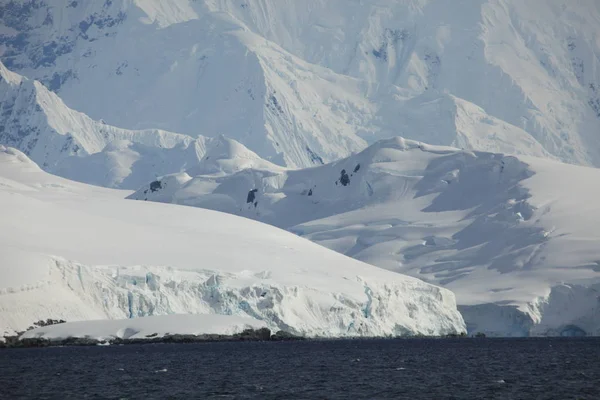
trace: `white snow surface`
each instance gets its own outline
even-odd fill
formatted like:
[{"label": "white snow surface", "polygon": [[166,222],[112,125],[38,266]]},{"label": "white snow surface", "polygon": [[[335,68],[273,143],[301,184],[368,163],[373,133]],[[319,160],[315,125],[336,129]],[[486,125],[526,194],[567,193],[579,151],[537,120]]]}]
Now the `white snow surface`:
[{"label": "white snow surface", "polygon": [[600,8],[596,0],[479,0],[458,2],[442,0],[244,0],[136,0],[88,1],[57,0],[33,2],[11,2],[1,5],[0,58],[10,70],[39,81],[61,96],[68,106],[99,120],[127,129],[161,129],[194,137],[227,135],[269,161],[288,167],[306,167],[340,159],[381,139],[397,135],[437,145],[559,159],[571,163],[600,166],[600,146],[594,134],[600,129]]},{"label": "white snow surface", "polygon": [[374,336],[416,334],[435,335],[463,331],[465,327],[451,292],[415,279],[359,262],[284,231],[252,220],[207,210],[123,199],[129,192],[86,185],[47,174],[17,149],[0,146],[0,271],[0,332],[22,331],[36,321],[49,318],[82,321],[100,319],[119,319],[171,314],[220,314],[252,317],[264,322],[269,328],[309,336]]},{"label": "white snow surface", "polygon": [[446,287],[454,292],[470,331],[499,335],[559,334],[575,325],[588,334],[600,335],[600,313],[597,291],[600,280],[600,236],[597,229],[600,213],[598,202],[600,170],[531,157],[518,157],[495,153],[465,151],[448,147],[433,146],[400,138],[380,141],[360,153],[325,166],[293,171],[270,171],[249,169],[223,176],[167,176],[159,180],[165,184],[153,193],[145,186],[129,198],[210,208],[259,220],[281,227],[353,258]]},{"label": "white snow surface", "polygon": [[142,317],[130,319],[110,320],[99,320],[70,322],[40,327],[28,331],[21,335],[21,339],[30,338],[61,339],[70,338],[89,338],[104,341],[116,338],[125,339],[146,339],[150,337],[163,337],[170,334],[180,334],[199,335],[208,334],[231,335],[242,332],[247,329],[258,329],[266,327],[265,323],[254,318],[230,315],[207,314],[203,315],[183,314],[166,315]]},{"label": "white snow surface", "polygon": [[[265,161],[239,143],[221,135],[214,138],[199,136],[195,138],[156,129],[135,131],[117,128],[91,119],[87,115],[68,108],[58,96],[36,81],[32,81],[10,71],[0,62],[0,143],[18,148],[47,171],[71,179],[100,186],[131,189],[136,189],[150,180],[162,175],[188,170],[199,173],[210,173],[231,172],[250,167],[260,167],[277,168],[272,164]],[[222,159],[230,160],[225,164]]]},{"label": "white snow surface", "polygon": [[[597,170],[564,165],[555,161],[600,167],[600,40],[600,2],[593,0],[476,0],[472,1],[420,0],[122,0],[100,1],[42,0],[0,3],[0,144],[17,148],[26,155],[11,150],[13,160],[30,158],[47,172],[90,184],[123,189],[140,189],[133,198],[195,206],[241,215],[281,227],[359,260],[445,286],[455,291],[470,330],[502,335],[599,333],[596,294],[600,261],[595,223],[600,216],[596,203]],[[146,273],[164,276],[169,263],[161,252],[156,263],[107,251],[98,258],[65,245],[72,236],[45,248],[46,237],[33,234],[42,253],[14,246],[1,254],[8,265],[67,271],[104,282],[119,293],[114,305],[103,305],[105,295],[89,286],[73,295],[64,313],[82,319],[169,312],[206,312],[164,300],[129,301],[127,284],[147,283]],[[55,213],[67,221],[82,213],[107,233],[113,203],[133,237],[148,235],[162,243],[156,230],[170,232],[150,217],[156,205],[143,205],[144,221],[131,206],[116,201],[130,193],[91,188],[37,173],[0,176],[1,189],[31,197],[12,207],[46,222],[40,210],[65,206]],[[197,242],[178,241],[173,279],[200,285],[206,277],[178,276],[191,268],[184,256]],[[10,289],[49,290],[12,271]],[[389,326],[363,328],[368,334],[394,331]],[[29,327],[31,314],[6,325]],[[86,307],[79,299],[83,292],[96,294]],[[319,334],[310,323],[298,331]],[[139,311],[115,312],[132,303]],[[340,184],[344,168],[351,184]],[[158,228],[146,234],[146,220]],[[133,280],[112,278],[124,273]],[[388,139],[399,134],[411,140]],[[203,211],[172,211],[197,215]]]}]

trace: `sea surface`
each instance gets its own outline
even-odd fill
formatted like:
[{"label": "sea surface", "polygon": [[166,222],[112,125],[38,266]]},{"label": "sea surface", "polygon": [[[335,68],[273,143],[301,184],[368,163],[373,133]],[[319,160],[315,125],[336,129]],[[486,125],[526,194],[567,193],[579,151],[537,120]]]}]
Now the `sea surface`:
[{"label": "sea surface", "polygon": [[436,339],[354,340],[292,342],[246,342],[183,344],[168,344],[0,350],[0,399],[600,399],[600,338],[534,338],[528,339]]}]

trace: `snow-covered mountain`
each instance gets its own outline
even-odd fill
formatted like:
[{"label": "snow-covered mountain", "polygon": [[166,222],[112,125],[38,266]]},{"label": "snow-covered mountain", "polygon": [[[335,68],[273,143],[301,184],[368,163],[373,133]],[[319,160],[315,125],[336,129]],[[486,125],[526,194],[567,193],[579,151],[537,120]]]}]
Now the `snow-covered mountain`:
[{"label": "snow-covered mountain", "polygon": [[399,135],[428,143],[504,153],[556,157],[567,162],[600,166],[600,146],[594,134],[600,129],[599,8],[595,0],[568,2],[564,0],[480,0],[459,3],[442,0],[281,1],[277,0],[169,0],[51,1],[6,2],[1,9],[0,58],[11,70],[40,81],[59,94],[68,106],[94,118],[127,129],[163,129],[193,136],[215,137],[222,134],[238,141],[269,161],[289,167],[305,167],[338,159],[363,149],[378,139]]},{"label": "snow-covered mountain", "polygon": [[129,198],[174,203],[214,209],[263,221],[286,229],[346,255],[394,271],[411,275],[454,291],[470,331],[501,335],[558,334],[572,331],[575,326],[589,334],[600,335],[600,310],[598,300],[600,277],[598,264],[600,241],[596,226],[600,218],[600,207],[595,200],[600,193],[595,182],[600,181],[600,170],[529,157],[517,157],[500,154],[464,151],[396,138],[379,142],[351,157],[321,167],[286,171],[250,169],[222,176],[193,176],[178,174],[161,178],[136,192]]},{"label": "snow-covered mountain", "polygon": [[[454,290],[470,330],[507,335],[600,332],[598,291],[598,239],[594,229],[600,213],[595,205],[597,171],[583,166],[600,166],[600,3],[595,0],[29,0],[0,2],[0,144],[18,148],[46,171],[76,181],[114,188],[139,189],[131,198],[176,203],[238,214],[286,229],[349,256],[393,271],[399,271]],[[137,254],[137,247],[110,262],[62,246],[45,249],[75,291],[75,307],[64,312],[77,318],[127,317],[122,304],[130,304],[129,293],[140,294],[139,310],[206,312],[181,301],[190,291],[213,285],[210,276],[187,274],[188,259],[174,257],[158,263]],[[98,236],[86,238],[108,254],[108,231],[123,231],[161,243],[165,237],[182,235],[181,229],[196,232],[181,242],[193,249],[210,235],[173,224],[167,213],[214,228],[229,218],[198,210],[106,199],[106,206],[92,201],[130,193],[76,185],[36,170],[36,178],[28,183],[29,172],[3,178],[3,191],[12,200],[20,190],[33,196],[17,206],[15,216],[39,204],[39,220],[77,230],[74,220],[100,224]],[[15,225],[39,240],[16,258],[16,266],[46,242],[13,220],[0,234],[9,235]],[[407,332],[441,332],[452,324],[402,322]],[[396,332],[380,321],[361,329],[369,335]],[[346,319],[332,324],[329,332],[358,329]],[[157,286],[162,298],[143,275],[158,276],[167,286]],[[352,313],[360,308],[356,286],[343,293],[352,293]],[[84,282],[103,282],[109,296],[95,291]],[[297,272],[286,284],[307,274],[317,280],[321,270]],[[98,213],[108,218],[113,212],[114,226],[103,228]],[[317,335],[317,323],[292,329]],[[70,282],[75,270],[84,274],[80,287]],[[55,207],[66,204],[79,211],[77,217]],[[61,216],[72,225],[44,216],[42,210]],[[174,254],[196,254],[169,243]],[[239,228],[242,243],[254,228]],[[234,295],[253,306],[246,292]],[[372,272],[383,281],[396,275]],[[246,279],[230,269],[235,282]],[[321,253],[305,261],[316,265]],[[212,312],[228,311],[211,303]],[[132,265],[144,264],[140,276]],[[119,306],[102,305],[105,297]],[[312,321],[324,322],[312,315],[301,315]],[[172,277],[163,266],[174,265]],[[154,221],[154,212],[167,221]],[[67,243],[72,236],[56,236]]]},{"label": "snow-covered mountain", "polygon": [[[125,200],[123,191],[85,185],[45,173],[22,153],[14,149],[0,146],[0,265],[0,332],[25,329],[37,320],[50,318],[68,320],[117,319],[170,314],[222,314],[252,317],[273,329],[311,336],[374,336],[416,334],[433,335],[464,331],[465,327],[451,291],[357,261],[276,228],[243,218],[207,210]],[[185,331],[201,328],[188,326]]]},{"label": "snow-covered mountain", "polygon": [[[135,189],[159,176],[186,170],[205,173],[218,171],[233,172],[239,169],[259,166],[258,162],[276,169],[276,166],[263,160],[240,144],[222,136],[211,138],[200,136],[196,138],[155,129],[135,131],[117,128],[91,119],[87,115],[68,108],[56,94],[48,90],[39,82],[30,80],[10,71],[0,62],[0,143],[18,148],[49,172],[71,179],[100,186]],[[219,160],[224,157],[229,160],[229,164],[223,164]]]}]

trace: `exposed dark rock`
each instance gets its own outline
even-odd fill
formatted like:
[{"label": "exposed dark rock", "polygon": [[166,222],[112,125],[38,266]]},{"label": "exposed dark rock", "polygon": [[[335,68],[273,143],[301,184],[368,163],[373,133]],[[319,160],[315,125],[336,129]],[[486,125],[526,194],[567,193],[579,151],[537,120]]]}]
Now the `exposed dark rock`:
[{"label": "exposed dark rock", "polygon": [[267,328],[262,328],[257,330],[251,329],[247,329],[240,333],[233,336],[233,338],[245,341],[251,340],[254,341],[267,341],[271,339],[271,331]]},{"label": "exposed dark rock", "polygon": [[52,340],[43,338],[33,338],[19,339],[20,334],[13,336],[4,336],[4,342],[0,342],[0,348],[19,348],[61,346],[88,346],[104,344],[118,345],[135,344],[176,343],[195,343],[221,341],[272,341],[295,340],[304,340],[303,337],[297,336],[284,331],[278,331],[275,335],[267,328],[262,328],[258,329],[248,329],[233,335],[206,334],[202,335],[174,334],[168,334],[162,337],[158,337],[156,333],[149,335],[144,338],[125,339],[119,338],[114,338],[108,341],[100,341],[89,337]]},{"label": "exposed dark rock", "polygon": [[253,189],[249,191],[247,197],[247,203],[253,203],[255,200],[258,189]]},{"label": "exposed dark rock", "polygon": [[18,344],[19,340],[19,336],[24,332],[20,332],[15,335],[5,336],[4,337],[4,342],[0,341],[0,348],[14,347]]},{"label": "exposed dark rock", "polygon": [[161,189],[162,189],[162,182],[157,180],[150,183],[150,191],[153,192],[157,191]]},{"label": "exposed dark rock", "polygon": [[314,195],[313,194],[313,193],[312,189],[310,189],[307,195],[310,196]]},{"label": "exposed dark rock", "polygon": [[374,49],[372,50],[372,54],[377,58],[384,60],[382,61],[387,61],[388,57],[387,50],[385,47],[385,44],[382,44],[379,49]]},{"label": "exposed dark rock", "polygon": [[311,149],[307,146],[306,149],[313,163],[323,165],[324,163],[323,159]]},{"label": "exposed dark rock", "polygon": [[36,327],[41,327],[59,324],[64,323],[66,323],[66,321],[61,319],[57,320],[49,318],[44,321],[45,320],[40,320],[34,323],[33,325]]},{"label": "exposed dark rock", "polygon": [[345,169],[342,169],[340,179],[339,178],[340,183],[344,186],[346,186],[350,183],[350,179]]},{"label": "exposed dark rock", "polygon": [[284,331],[279,330],[281,331],[279,331],[273,335],[272,335],[270,339],[274,341],[282,341],[301,340],[305,340],[305,338],[300,336],[297,336],[285,331]]},{"label": "exposed dark rock", "polygon": [[[96,339],[85,337],[83,338],[68,338],[61,340],[61,345],[64,346],[85,346],[96,345],[106,343],[105,341],[100,341]],[[52,340],[51,343],[52,345]]]},{"label": "exposed dark rock", "polygon": [[58,324],[64,323],[67,321],[60,319],[61,320],[56,320],[48,318],[47,320],[40,320],[36,322],[34,322],[32,326],[31,326],[27,329],[28,331],[36,328]]},{"label": "exposed dark rock", "polygon": [[269,102],[267,103],[267,107],[274,111],[278,111],[279,113],[283,114],[284,112],[282,108],[274,94],[272,94],[269,98]]},{"label": "exposed dark rock", "polygon": [[354,169],[353,172],[355,173],[359,171],[360,169],[360,164],[357,164]]},{"label": "exposed dark rock", "polygon": [[69,338],[58,340],[52,340],[44,338],[29,338],[6,341],[4,348],[26,348],[39,347],[62,346],[88,346],[106,343],[92,338],[85,337],[83,338]]},{"label": "exposed dark rock", "polygon": [[462,332],[458,333],[451,333],[446,335],[445,337],[448,338],[466,338],[467,336],[466,332]]},{"label": "exposed dark rock", "polygon": [[67,71],[66,73],[60,74],[56,72],[53,74],[52,78],[42,81],[49,89],[54,92],[58,92],[62,86],[67,80],[73,76],[72,71]]}]

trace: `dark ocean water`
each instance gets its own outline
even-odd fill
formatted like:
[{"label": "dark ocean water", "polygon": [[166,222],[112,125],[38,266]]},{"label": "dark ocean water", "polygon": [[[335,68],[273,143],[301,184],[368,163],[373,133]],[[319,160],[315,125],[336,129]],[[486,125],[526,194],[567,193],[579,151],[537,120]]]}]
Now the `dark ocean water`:
[{"label": "dark ocean water", "polygon": [[600,399],[600,338],[547,338],[543,339],[443,339],[317,341],[311,342],[252,342],[136,345],[126,346],[0,350],[0,398],[5,399],[330,399]]}]

